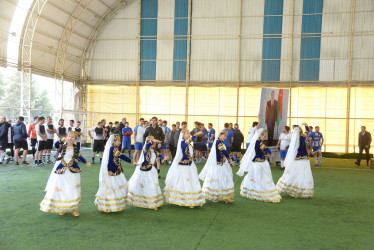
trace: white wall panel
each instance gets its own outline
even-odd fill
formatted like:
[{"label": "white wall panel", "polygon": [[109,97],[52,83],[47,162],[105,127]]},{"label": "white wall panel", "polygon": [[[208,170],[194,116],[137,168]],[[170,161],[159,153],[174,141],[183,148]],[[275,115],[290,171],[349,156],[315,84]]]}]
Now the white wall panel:
[{"label": "white wall panel", "polygon": [[[355,8],[356,12],[369,11],[374,11],[374,1],[370,0],[356,0],[356,6]],[[341,2],[343,1],[339,1],[337,2]]]},{"label": "white wall panel", "polygon": [[352,73],[352,80],[373,81],[374,79],[373,69],[374,67],[374,36],[358,36],[356,35],[353,40],[353,50]]},{"label": "white wall panel", "polygon": [[239,0],[232,1],[218,0],[195,0],[193,3],[192,18],[191,65],[191,81],[237,81],[238,63],[238,55],[239,13]]},{"label": "white wall panel", "polygon": [[[374,79],[374,73],[373,69],[374,63],[374,59],[354,59],[352,62],[352,80],[361,81],[373,81]],[[373,41],[374,43],[374,39],[370,39]]]},{"label": "white wall panel", "polygon": [[356,0],[356,5],[355,22],[354,29],[355,35],[353,41],[353,50],[352,73],[352,80],[361,81],[374,81],[374,74],[373,70],[374,66],[374,38],[373,34],[374,28],[374,1],[370,0]]},{"label": "white wall panel", "polygon": [[157,38],[156,71],[156,80],[162,80],[171,81],[173,78],[173,69],[174,35],[174,20],[175,4],[175,0],[158,0],[158,18],[159,18],[157,26]]},{"label": "white wall panel", "polygon": [[353,50],[352,73],[352,80],[365,81],[374,81],[374,75],[373,71],[374,65],[374,37],[372,33],[374,30],[374,1],[370,0],[356,0],[356,5],[355,22],[354,29],[355,35],[353,41]]},{"label": "white wall panel", "polygon": [[291,52],[291,48],[292,22],[292,1],[290,0],[284,0],[283,7],[282,30],[281,52],[280,73],[280,81],[290,81],[290,65],[291,61],[290,58]]},{"label": "white wall panel", "polygon": [[139,5],[138,1],[134,1],[130,5],[119,11],[115,17],[105,26],[95,45],[92,57],[90,61],[91,65],[89,72],[92,80],[126,81],[136,81],[137,79],[138,42],[138,9]]},{"label": "white wall panel", "polygon": [[241,44],[241,70],[240,81],[261,81],[262,56],[262,49],[263,41],[262,37],[263,31],[263,23],[264,17],[262,16],[264,13],[264,0],[255,1],[247,0],[243,0],[242,5],[242,28],[241,35],[242,33]]},{"label": "white wall panel", "polygon": [[294,2],[294,28],[293,49],[293,56],[292,77],[292,81],[299,81],[300,59],[301,40],[302,22],[303,4],[303,0],[299,0]]},{"label": "white wall panel", "polygon": [[351,5],[350,1],[324,1],[322,22],[321,39],[320,62],[319,81],[346,81],[348,76],[347,71],[349,48],[349,36],[348,34],[350,30],[350,13]]}]

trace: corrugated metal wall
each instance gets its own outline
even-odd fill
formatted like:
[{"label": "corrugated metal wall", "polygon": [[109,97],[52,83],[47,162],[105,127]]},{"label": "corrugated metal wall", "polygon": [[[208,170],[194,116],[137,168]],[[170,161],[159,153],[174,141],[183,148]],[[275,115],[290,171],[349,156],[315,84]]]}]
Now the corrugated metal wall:
[{"label": "corrugated metal wall", "polygon": [[[120,12],[107,26],[98,41],[92,59],[91,80],[135,81],[139,79],[143,81],[185,81],[189,78],[193,82],[246,82],[261,81],[265,82],[332,81],[347,81],[349,65],[351,1],[325,0],[261,0],[257,1],[245,0],[192,0],[189,12],[189,0],[138,0]],[[374,81],[373,69],[374,64],[374,0],[356,0],[353,30],[352,81]],[[137,79],[137,63],[140,59],[140,73]],[[138,49],[139,30],[140,31],[140,55]],[[141,11],[139,12],[139,1],[141,1]]]},{"label": "corrugated metal wall", "polygon": [[138,53],[138,34],[139,30],[138,21],[139,6],[137,2],[134,2],[123,9],[109,22],[97,40],[95,44],[94,52],[90,62],[91,65],[90,74],[91,79],[114,81],[137,81]]}]

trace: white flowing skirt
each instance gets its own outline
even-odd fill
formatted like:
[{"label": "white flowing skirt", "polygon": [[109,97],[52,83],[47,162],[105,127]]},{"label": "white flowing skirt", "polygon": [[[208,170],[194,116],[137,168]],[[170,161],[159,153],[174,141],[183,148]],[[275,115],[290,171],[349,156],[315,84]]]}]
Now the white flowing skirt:
[{"label": "white flowing skirt", "polygon": [[205,199],[202,193],[201,186],[198,176],[196,165],[193,163],[190,165],[179,165],[172,171],[168,177],[168,183],[166,183],[164,196],[167,202],[173,204],[181,206],[200,206],[205,203]]},{"label": "white flowing skirt", "polygon": [[153,209],[160,207],[163,203],[163,196],[159,185],[157,169],[153,167],[148,171],[144,171],[140,170],[140,167],[136,167],[136,169],[133,174],[128,183],[128,188],[127,203],[132,206]]},{"label": "white flowing skirt", "polygon": [[281,197],[273,181],[272,175],[268,161],[262,162],[257,162],[249,169],[248,173],[243,180],[240,190],[241,190],[240,194],[244,197],[250,199],[266,202],[280,202]]},{"label": "white flowing skirt", "polygon": [[281,192],[286,192],[287,195],[296,198],[313,198],[314,194],[314,182],[311,170],[309,159],[302,160],[296,160],[292,162],[289,166],[287,166],[282,176],[278,181],[277,185],[277,189]]},{"label": "white flowing skirt", "polygon": [[44,198],[40,204],[40,210],[45,212],[62,213],[71,212],[79,209],[81,198],[80,173],[73,173],[68,169],[62,174],[55,174],[54,172],[57,167],[61,162],[57,160],[48,181],[45,189],[46,193]]},{"label": "white flowing skirt", "polygon": [[128,184],[126,179],[123,173],[118,174],[120,175],[114,176],[110,176],[106,179],[110,181],[107,183],[99,183],[99,189],[96,195],[95,204],[99,211],[106,212],[116,212],[124,210],[126,207],[126,201],[128,190]]},{"label": "white flowing skirt", "polygon": [[204,181],[203,185],[202,190],[206,199],[216,202],[220,200],[224,200],[234,198],[234,185],[233,178],[232,169],[228,161],[224,161],[223,165],[219,165],[211,166],[209,171],[207,171]]}]

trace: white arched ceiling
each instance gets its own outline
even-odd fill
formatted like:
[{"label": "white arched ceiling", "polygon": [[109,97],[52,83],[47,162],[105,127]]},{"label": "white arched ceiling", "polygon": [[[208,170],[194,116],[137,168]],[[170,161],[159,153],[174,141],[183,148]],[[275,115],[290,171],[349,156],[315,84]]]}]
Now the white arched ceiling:
[{"label": "white arched ceiling", "polygon": [[[31,37],[24,28],[22,39],[32,38],[30,49],[31,59],[29,64],[32,68],[33,72],[49,76],[62,75],[68,80],[79,80],[82,76],[81,66],[85,64],[84,61],[87,54],[87,50],[91,49],[91,44],[95,43],[96,37],[100,32],[102,28],[119,9],[125,7],[134,0],[63,0],[34,0],[30,10],[36,5],[43,5],[41,12],[34,18],[29,18],[31,14],[36,14],[29,10],[29,15],[26,19],[25,27],[31,27],[35,24]],[[20,63],[22,63],[22,53],[24,48],[20,42]]]},{"label": "white arched ceiling", "polygon": [[18,3],[18,0],[2,0],[4,1],[0,1],[0,66],[6,66],[7,64],[7,54],[8,38],[10,33],[13,33],[10,29],[12,21],[12,19]]}]

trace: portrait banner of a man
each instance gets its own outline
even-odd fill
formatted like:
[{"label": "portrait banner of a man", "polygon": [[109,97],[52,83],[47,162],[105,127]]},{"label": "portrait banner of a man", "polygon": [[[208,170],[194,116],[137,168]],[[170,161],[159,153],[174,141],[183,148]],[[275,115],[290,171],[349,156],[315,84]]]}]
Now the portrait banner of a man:
[{"label": "portrait banner of a man", "polygon": [[283,127],[287,125],[288,106],[289,90],[287,89],[261,88],[260,109],[259,111],[261,123],[261,127],[264,127],[268,132],[268,139],[267,137],[268,145],[271,146],[276,145],[278,139]]}]

